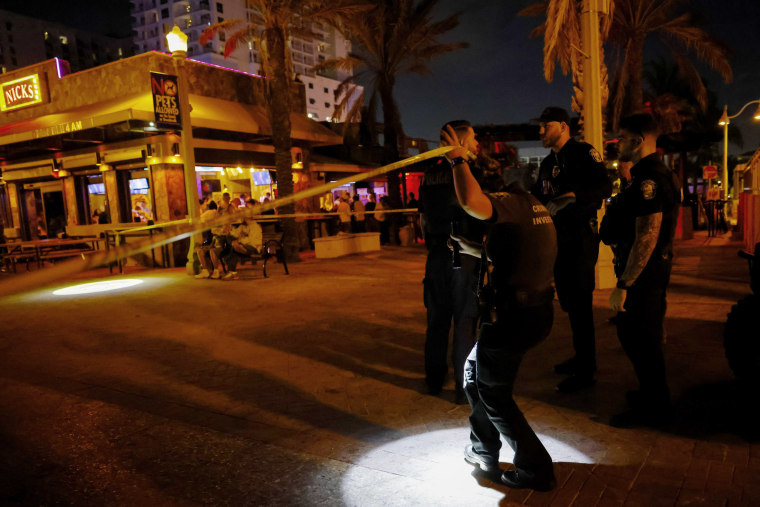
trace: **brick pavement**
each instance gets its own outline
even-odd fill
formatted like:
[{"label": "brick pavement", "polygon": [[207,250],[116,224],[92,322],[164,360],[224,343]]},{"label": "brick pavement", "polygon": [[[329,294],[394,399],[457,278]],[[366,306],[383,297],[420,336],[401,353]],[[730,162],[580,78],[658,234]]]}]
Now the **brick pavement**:
[{"label": "brick pavement", "polygon": [[[274,269],[269,280],[245,266],[238,282],[196,281],[175,270],[130,272],[127,276],[144,280],[137,288],[78,297],[55,297],[48,288],[3,300],[0,337],[0,479],[0,503],[38,504],[259,505],[760,505],[760,448],[755,401],[733,379],[722,352],[722,324],[732,303],[748,290],[746,266],[735,255],[740,245],[721,238],[700,237],[678,244],[667,318],[667,363],[676,406],[676,422],[669,431],[611,429],[607,418],[623,407],[622,392],[635,386],[634,374],[618,345],[605,303],[610,291],[598,291],[594,299],[599,346],[599,374],[596,388],[570,396],[557,395],[551,366],[571,353],[567,319],[559,310],[551,336],[527,357],[517,384],[518,401],[555,460],[559,487],[550,493],[510,490],[474,473],[461,457],[467,439],[467,408],[453,404],[453,383],[438,398],[425,395],[423,377],[424,308],[421,301],[424,251],[420,246],[323,261],[308,257],[293,266],[289,278]],[[109,277],[103,270],[78,277],[76,283]],[[509,466],[510,451],[502,450],[502,467]]]}]

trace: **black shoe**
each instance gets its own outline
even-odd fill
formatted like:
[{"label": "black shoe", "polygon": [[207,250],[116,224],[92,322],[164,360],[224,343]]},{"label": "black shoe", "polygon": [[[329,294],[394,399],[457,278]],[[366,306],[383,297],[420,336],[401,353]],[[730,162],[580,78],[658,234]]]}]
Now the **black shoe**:
[{"label": "black shoe", "polygon": [[498,459],[493,457],[479,454],[475,452],[472,445],[466,445],[464,452],[464,457],[465,461],[480,468],[480,470],[488,474],[496,474],[500,471]]},{"label": "black shoe", "polygon": [[561,382],[556,387],[557,391],[563,394],[570,394],[592,386],[596,383],[593,374],[573,374]]},{"label": "black shoe", "polygon": [[554,366],[554,371],[556,374],[567,375],[571,375],[575,373],[576,369],[576,359],[577,358],[573,357],[565,361]]},{"label": "black shoe", "polygon": [[515,470],[503,471],[500,482],[514,489],[531,489],[544,492],[553,490],[556,486],[556,479],[552,477],[546,480],[525,479]]},{"label": "black shoe", "polygon": [[619,428],[630,428],[642,426],[658,429],[663,429],[670,425],[671,419],[671,414],[669,408],[664,408],[658,411],[637,409],[634,408],[612,416],[610,419],[610,425]]}]

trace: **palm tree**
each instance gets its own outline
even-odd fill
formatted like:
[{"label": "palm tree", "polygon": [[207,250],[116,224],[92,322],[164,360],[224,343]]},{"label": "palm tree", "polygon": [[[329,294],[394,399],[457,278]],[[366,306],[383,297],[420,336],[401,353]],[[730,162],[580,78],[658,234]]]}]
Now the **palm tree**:
[{"label": "palm tree", "polygon": [[729,83],[732,78],[732,71],[728,61],[730,50],[720,41],[695,25],[695,16],[685,0],[616,0],[611,30],[607,42],[613,48],[612,59],[614,71],[612,103],[608,111],[608,122],[614,130],[621,116],[639,109],[643,106],[643,57],[645,41],[654,35],[667,47],[679,70],[681,77],[685,79],[702,110],[707,106],[707,92],[700,74],[688,57],[690,52],[714,69]]},{"label": "palm tree", "polygon": [[[212,25],[203,31],[198,41],[203,46],[220,31],[228,35],[225,44],[225,58],[241,45],[254,41],[259,49],[266,86],[265,90],[274,148],[278,190],[279,195],[283,197],[293,193],[291,146],[292,148],[290,115],[291,107],[291,86],[293,79],[291,56],[287,44],[290,34],[299,30],[299,21],[314,21],[319,20],[332,23],[339,22],[341,17],[358,12],[366,7],[364,2],[348,0],[246,0],[251,16],[251,20],[230,20]],[[285,236],[285,249],[289,261],[297,260],[298,240],[296,225],[293,219],[282,220]],[[285,214],[291,214],[295,207],[291,204],[282,208]]]},{"label": "palm tree", "polygon": [[[526,7],[519,12],[519,16],[536,16],[545,17],[545,21],[533,30],[530,35],[531,39],[542,35],[544,39],[543,60],[544,76],[547,82],[552,82],[558,64],[564,76],[571,72],[574,91],[571,108],[581,114],[583,110],[583,80],[582,75],[585,58],[582,52],[581,13],[583,0],[546,0]],[[608,97],[607,69],[604,63],[604,50],[600,47],[600,68],[602,92],[602,107],[606,105]],[[601,19],[600,43],[602,45],[610,29],[615,0],[610,0],[609,14]]]},{"label": "palm tree", "polygon": [[[379,98],[382,104],[385,162],[389,163],[400,159],[399,145],[404,136],[400,113],[394,98],[394,88],[397,77],[402,73],[430,74],[429,62],[437,56],[469,46],[463,42],[441,43],[438,38],[458,26],[460,12],[439,21],[433,21],[432,13],[439,0],[375,0],[373,9],[348,17],[344,27],[356,43],[356,50],[345,58],[328,60],[316,66],[315,70],[337,68],[354,70],[354,74],[343,82],[337,92],[347,91],[358,82],[365,84],[365,93],[369,95],[367,113],[374,119]],[[388,174],[389,198],[393,206],[401,206],[398,172]],[[359,100],[348,113],[349,120],[354,120],[364,100]],[[344,92],[344,101],[338,105],[339,111],[346,110],[346,102],[353,94]]]}]

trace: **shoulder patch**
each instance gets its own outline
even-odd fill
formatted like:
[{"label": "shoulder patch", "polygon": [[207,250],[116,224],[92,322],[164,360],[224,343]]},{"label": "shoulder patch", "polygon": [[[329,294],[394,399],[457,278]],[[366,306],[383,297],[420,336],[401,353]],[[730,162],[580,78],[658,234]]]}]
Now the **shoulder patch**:
[{"label": "shoulder patch", "polygon": [[650,200],[654,198],[656,194],[656,183],[652,180],[646,180],[641,183],[640,187],[642,195],[645,200]]},{"label": "shoulder patch", "polygon": [[600,163],[603,161],[602,157],[598,151],[594,148],[592,147],[589,152],[590,156],[598,163]]},{"label": "shoulder patch", "polygon": [[552,168],[552,172],[551,173],[553,178],[555,178],[560,174],[561,170],[562,169],[558,166],[556,165]]}]

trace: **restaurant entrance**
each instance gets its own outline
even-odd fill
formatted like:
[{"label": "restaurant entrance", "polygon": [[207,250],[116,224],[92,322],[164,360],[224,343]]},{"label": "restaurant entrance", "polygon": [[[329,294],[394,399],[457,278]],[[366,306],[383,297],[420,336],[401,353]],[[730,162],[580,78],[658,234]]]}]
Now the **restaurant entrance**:
[{"label": "restaurant entrance", "polygon": [[22,236],[24,240],[32,240],[56,237],[60,233],[65,231],[66,221],[65,208],[61,182],[56,180],[51,182],[28,183],[21,186],[20,209],[22,216]]}]

